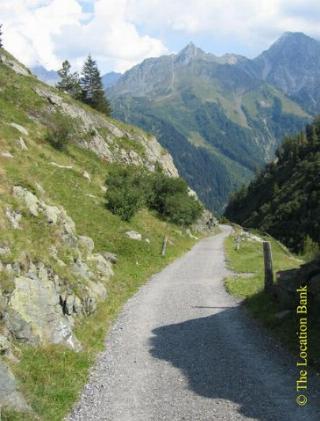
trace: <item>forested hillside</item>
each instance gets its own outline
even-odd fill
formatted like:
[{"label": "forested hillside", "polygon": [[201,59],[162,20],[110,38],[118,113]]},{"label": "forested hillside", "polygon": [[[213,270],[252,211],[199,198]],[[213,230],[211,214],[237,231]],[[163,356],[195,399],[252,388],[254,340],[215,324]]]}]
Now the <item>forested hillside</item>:
[{"label": "forested hillside", "polygon": [[320,241],[320,223],[319,219],[320,209],[320,120],[318,117],[312,124],[307,125],[304,131],[287,139],[276,153],[276,160],[268,165],[247,188],[244,188],[233,197],[226,210],[225,215],[233,221],[247,227],[253,227],[269,233],[288,245],[292,250],[299,252],[309,248],[316,249]]}]

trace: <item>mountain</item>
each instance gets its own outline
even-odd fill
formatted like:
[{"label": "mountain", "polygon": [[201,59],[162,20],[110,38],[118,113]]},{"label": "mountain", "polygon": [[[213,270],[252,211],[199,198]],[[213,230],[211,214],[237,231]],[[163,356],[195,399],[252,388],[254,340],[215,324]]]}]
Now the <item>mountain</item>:
[{"label": "mountain", "polygon": [[107,89],[115,85],[122,75],[123,74],[115,72],[111,72],[109,73],[108,73],[103,76],[102,75],[102,80],[104,88]]},{"label": "mountain", "polygon": [[[0,47],[0,232],[0,405],[2,419],[63,419],[77,397],[87,378],[89,366],[103,346],[106,328],[124,303],[151,274],[157,272],[172,259],[191,247],[195,237],[177,220],[182,211],[190,218],[189,205],[196,202],[178,173],[171,157],[160,145],[155,137],[137,128],[112,119],[37,79],[30,71],[7,52]],[[151,211],[141,205],[129,221],[120,218],[110,207],[110,181],[119,183],[118,174],[124,177],[128,174],[145,189],[139,177],[143,174],[143,181],[163,181],[157,187],[161,194],[153,197],[161,204],[167,200],[165,209],[175,216],[177,225],[161,216],[154,205]],[[164,234],[170,238],[167,256],[161,256]],[[113,188],[117,204],[126,203],[127,197]],[[134,186],[126,180],[129,185],[126,191],[130,199],[136,200]],[[198,221],[198,228],[202,229],[212,217],[208,215],[204,221]],[[12,413],[8,406],[15,411],[24,410],[28,412],[25,416]],[[148,205],[152,200],[152,192],[148,189]]]},{"label": "mountain", "polygon": [[253,63],[258,77],[273,85],[280,89],[292,99],[298,103],[308,112],[312,114],[316,114],[320,112],[320,42],[311,38],[303,33],[291,33],[286,33],[266,51],[256,58]]},{"label": "mountain", "polygon": [[39,65],[31,67],[31,70],[34,75],[38,77],[38,79],[52,86],[57,85],[55,84],[59,81],[59,77],[56,71],[50,70],[52,71],[49,71],[41,65]]},{"label": "mountain", "polygon": [[231,193],[253,177],[257,169],[273,158],[275,150],[285,136],[302,128],[309,118],[308,114],[295,102],[279,89],[263,80],[259,75],[259,64],[244,57],[230,54],[220,57],[206,53],[191,43],[179,53],[146,60],[125,73],[108,92],[116,118],[135,124],[157,135],[159,142],[169,150],[180,173],[209,208],[221,212],[226,204]]},{"label": "mountain", "polygon": [[246,227],[258,228],[276,237],[296,252],[309,251],[304,250],[306,246],[315,250],[320,248],[315,245],[320,245],[320,226],[319,222],[320,204],[320,120],[316,119],[312,125],[308,125],[305,130],[299,134],[288,139],[278,150],[276,154],[277,160],[269,164],[251,183],[248,187],[243,189],[233,197],[226,210],[226,216],[232,220]]}]

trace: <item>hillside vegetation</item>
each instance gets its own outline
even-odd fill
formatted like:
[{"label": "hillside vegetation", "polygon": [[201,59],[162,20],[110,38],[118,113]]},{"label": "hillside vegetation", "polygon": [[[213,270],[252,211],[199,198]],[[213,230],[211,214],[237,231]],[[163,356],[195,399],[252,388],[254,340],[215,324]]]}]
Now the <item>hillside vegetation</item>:
[{"label": "hillside vegetation", "polygon": [[305,130],[297,135],[288,138],[276,153],[277,159],[266,167],[248,187],[243,189],[234,195],[227,208],[225,213],[228,218],[246,227],[254,227],[269,233],[297,252],[308,251],[318,252],[320,242],[320,224],[319,220],[320,206],[320,120],[316,119],[313,124],[307,125]]},{"label": "hillside vegetation", "polygon": [[[76,399],[86,380],[89,368],[97,352],[103,348],[106,330],[123,304],[147,278],[190,247],[196,241],[190,232],[161,218],[155,211],[140,207],[128,222],[108,210],[106,195],[106,180],[120,168],[132,167],[142,168],[150,174],[159,169],[166,177],[179,180],[177,171],[170,156],[158,143],[154,137],[140,130],[106,117],[37,80],[29,71],[1,48],[0,53],[0,345],[0,402],[2,419],[61,420]],[[161,257],[161,249],[164,236],[169,238],[166,257]],[[30,414],[21,416],[10,408]]]}]

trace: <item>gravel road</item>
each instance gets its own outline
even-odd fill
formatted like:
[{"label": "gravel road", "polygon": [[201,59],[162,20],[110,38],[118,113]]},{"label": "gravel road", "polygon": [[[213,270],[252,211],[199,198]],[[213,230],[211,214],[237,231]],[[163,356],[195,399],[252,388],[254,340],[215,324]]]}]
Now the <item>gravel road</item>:
[{"label": "gravel road", "polygon": [[79,401],[68,420],[73,421],[105,420],[112,421],[197,421],[242,420],[285,421],[320,420],[320,411],[315,402],[320,402],[320,388],[317,379],[310,378],[309,404],[301,409],[295,402],[295,383],[297,376],[294,359],[290,357],[249,318],[236,300],[226,293],[223,284],[223,278],[228,275],[224,260],[223,244],[225,237],[231,233],[231,227],[222,226],[222,233],[202,240],[189,252],[152,278],[125,306],[106,341],[106,351],[101,354]]}]

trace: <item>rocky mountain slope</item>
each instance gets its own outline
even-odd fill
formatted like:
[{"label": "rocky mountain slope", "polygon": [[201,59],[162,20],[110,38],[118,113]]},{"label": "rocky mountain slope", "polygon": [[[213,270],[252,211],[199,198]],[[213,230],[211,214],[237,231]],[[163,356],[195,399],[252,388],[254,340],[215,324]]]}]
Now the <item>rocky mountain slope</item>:
[{"label": "rocky mountain slope", "polygon": [[[159,140],[171,153],[179,171],[209,207],[221,211],[226,204],[230,193],[252,178],[256,170],[273,158],[275,150],[285,136],[302,128],[309,118],[309,113],[287,96],[296,97],[291,90],[283,90],[285,84],[274,74],[278,61],[278,55],[268,61],[266,57],[272,56],[275,49],[291,50],[292,46],[285,38],[256,60],[249,60],[244,57],[230,54],[220,57],[206,53],[192,44],[189,45],[178,54],[147,60],[125,73],[109,91],[115,116],[127,122],[131,122],[156,134]],[[267,71],[273,61],[274,71]],[[296,60],[295,68],[299,66],[300,61]],[[289,62],[283,65],[292,67]],[[293,53],[286,53],[291,57]]]},{"label": "rocky mountain slope", "polygon": [[[0,331],[0,406],[35,411],[30,419],[60,419],[75,398],[85,379],[87,366],[93,357],[92,343],[102,342],[107,321],[121,304],[149,275],[192,244],[194,240],[191,232],[160,220],[147,210],[143,210],[129,223],[110,213],[105,206],[105,181],[109,170],[116,166],[129,164],[144,167],[151,171],[160,167],[166,175],[177,177],[178,173],[171,157],[160,145],[155,138],[139,129],[110,119],[37,80],[28,70],[5,51],[0,49]],[[72,127],[71,139],[65,150],[55,149],[48,141],[48,135],[55,122],[54,118],[58,111]],[[164,234],[169,235],[168,256],[161,259],[161,247]],[[28,360],[28,356],[37,354],[37,358]],[[52,380],[47,385],[46,375]],[[108,313],[102,317],[101,310]],[[65,366],[64,358],[70,362]]]},{"label": "rocky mountain slope", "polygon": [[307,36],[302,33],[289,33],[284,34],[281,38],[252,62],[252,69],[258,77],[264,80],[280,89],[292,99],[302,106],[306,111],[312,114],[317,114],[320,110],[320,42]]}]

